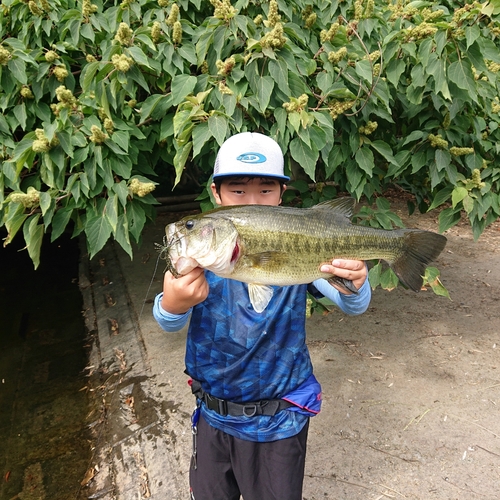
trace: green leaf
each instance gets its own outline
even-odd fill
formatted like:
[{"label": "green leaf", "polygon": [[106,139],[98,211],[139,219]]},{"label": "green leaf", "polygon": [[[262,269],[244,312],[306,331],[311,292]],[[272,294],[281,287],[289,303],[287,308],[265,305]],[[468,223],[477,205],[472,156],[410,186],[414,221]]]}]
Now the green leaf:
[{"label": "green leaf", "polygon": [[300,115],[297,111],[293,111],[289,113],[288,114],[288,121],[290,124],[292,128],[295,133],[298,133],[301,125],[301,119]]},{"label": "green leaf", "polygon": [[424,286],[428,284],[436,295],[446,297],[450,300],[450,296],[448,290],[444,286],[440,280],[439,277],[440,274],[437,268],[431,267],[427,267],[425,272],[424,279]]},{"label": "green leaf", "polygon": [[39,225],[38,222],[41,214],[37,214],[28,218],[23,227],[23,233],[29,255],[34,265],[35,269],[37,269],[40,263],[40,254],[44,231],[44,224]]},{"label": "green leaf", "polygon": [[451,208],[447,208],[440,212],[438,217],[439,225],[439,233],[443,233],[450,228],[455,225],[460,221],[460,210]]},{"label": "green leaf", "polygon": [[481,52],[480,44],[476,41],[469,47],[467,53],[470,60],[472,64],[477,71],[486,72],[488,71],[488,67],[486,66],[483,54]]},{"label": "green leaf", "polygon": [[316,165],[319,155],[319,151],[314,149],[306,144],[299,138],[294,138],[290,143],[289,147],[292,158],[300,165],[308,176],[314,181],[315,179],[315,169]]},{"label": "green leaf", "polygon": [[139,241],[146,219],[144,208],[142,203],[132,200],[127,206],[126,210],[130,235],[131,233],[137,242]]},{"label": "green leaf", "polygon": [[412,132],[411,132],[405,139],[402,145],[404,146],[409,143],[418,140],[422,138],[426,135],[423,131],[417,130]]},{"label": "green leaf", "polygon": [[174,186],[179,183],[187,160],[191,152],[193,144],[191,140],[189,142],[183,145],[176,153],[174,160],[174,166],[176,174],[175,183],[174,181]]},{"label": "green leaf", "polygon": [[308,193],[309,191],[309,184],[305,181],[301,179],[297,179],[299,180],[294,180],[288,183],[288,186],[292,187],[298,190],[300,194]]},{"label": "green leaf", "polygon": [[498,48],[498,44],[494,42],[490,39],[485,37],[481,37],[478,41],[481,47],[481,52],[483,55],[484,59],[493,61],[494,62],[500,63],[500,52]]},{"label": "green leaf", "polygon": [[193,45],[187,44],[183,44],[178,50],[179,55],[184,59],[190,63],[190,64],[195,65],[197,64],[197,59],[195,49]]},{"label": "green leaf", "polygon": [[14,78],[21,84],[26,85],[28,82],[26,70],[26,62],[18,57],[14,57],[8,61],[7,66],[11,73]]},{"label": "green leaf", "polygon": [[480,29],[478,25],[474,23],[474,25],[465,27],[465,32],[467,45],[467,49],[477,40],[481,33],[480,34]]},{"label": "green leaf", "polygon": [[81,77],[80,75],[80,80],[82,87],[82,92],[88,92],[91,88],[91,87],[94,82],[94,78],[96,73],[99,68],[100,64],[99,62],[93,62],[88,64],[83,67]]},{"label": "green leaf", "polygon": [[128,152],[128,150],[130,142],[130,135],[128,132],[124,131],[123,131],[118,130],[114,131],[111,137],[112,141],[118,145],[124,152]]},{"label": "green leaf", "polygon": [[360,60],[362,61],[357,61],[355,65],[355,71],[358,76],[363,79],[367,81],[371,84],[373,79],[373,70],[370,61],[366,60]]},{"label": "green leaf", "polygon": [[[316,78],[317,84],[320,90],[325,94],[327,93],[327,92],[333,84],[333,76],[331,72],[323,71],[318,74]],[[287,79],[287,85],[288,83],[288,77]]]},{"label": "green leaf", "polygon": [[132,46],[127,49],[127,50],[131,56],[134,61],[139,64],[148,67],[146,68],[151,68],[149,61],[147,57],[141,49],[137,46]]},{"label": "green leaf", "polygon": [[137,83],[138,84],[148,93],[150,92],[149,86],[144,76],[137,66],[133,65],[127,73],[125,78],[125,82],[128,83],[127,78]]},{"label": "green leaf", "polygon": [[362,147],[357,150],[355,154],[355,158],[356,162],[361,169],[371,178],[373,174],[374,162],[374,157],[372,151],[366,147]]},{"label": "green leaf", "polygon": [[24,223],[28,215],[24,213],[24,206],[20,203],[15,203],[11,202],[8,206],[9,209],[6,217],[4,221],[8,234],[4,241],[4,246],[10,243]]},{"label": "green leaf", "polygon": [[447,168],[449,165],[451,161],[451,156],[449,152],[444,150],[438,149],[435,152],[435,158],[436,164],[438,171],[440,171]]},{"label": "green leaf", "polygon": [[390,146],[385,142],[381,140],[376,140],[370,143],[370,145],[388,161],[394,164],[399,167],[399,162],[394,158],[392,150]]},{"label": "green leaf", "polygon": [[291,92],[288,83],[288,67],[285,61],[281,59],[277,60],[269,60],[269,72],[275,80],[278,87],[287,97],[291,97]]},{"label": "green leaf", "polygon": [[133,252],[132,247],[130,242],[128,222],[127,216],[125,214],[121,214],[118,219],[116,232],[114,234],[115,239],[120,245],[127,254],[133,259]]},{"label": "green leaf", "polygon": [[258,100],[261,113],[264,113],[268,107],[272,92],[274,88],[274,79],[270,76],[264,76],[259,79],[257,83],[257,92],[256,96]]},{"label": "green leaf", "polygon": [[410,173],[414,174],[417,173],[420,169],[426,165],[427,161],[427,156],[425,152],[421,151],[418,152],[413,154],[411,158],[412,172]]},{"label": "green leaf", "polygon": [[[113,135],[111,139],[105,139],[104,143],[108,148],[116,154],[119,155],[126,155],[127,153],[128,152],[120,148],[113,138],[114,134]],[[101,148],[96,148],[96,155],[98,151],[101,151]],[[102,166],[102,159],[97,163],[101,166]]]},{"label": "green leaf", "polygon": [[435,196],[430,207],[429,206],[429,211],[440,206],[441,205],[449,201],[453,188],[453,186],[447,186],[447,187],[439,191]]},{"label": "green leaf", "polygon": [[393,290],[398,286],[399,280],[394,271],[390,268],[383,270],[380,278],[380,283],[382,288],[386,290]]},{"label": "green leaf", "polygon": [[63,130],[56,133],[57,137],[61,146],[61,147],[65,153],[67,155],[71,158],[73,158],[73,153],[74,151],[73,146],[71,142],[71,137],[70,133],[66,130]]},{"label": "green leaf", "polygon": [[223,101],[224,109],[226,115],[228,116],[232,116],[234,115],[237,103],[237,99],[236,99],[235,95],[223,95],[222,97]]},{"label": "green leaf", "polygon": [[461,202],[467,195],[468,197],[468,190],[464,187],[457,186],[453,189],[451,199],[452,197],[452,207],[455,208],[457,204]]},{"label": "green leaf", "polygon": [[81,26],[80,30],[81,36],[93,42],[95,41],[95,33],[93,29],[92,28],[91,24],[87,23],[83,23]]},{"label": "green leaf", "polygon": [[88,240],[91,259],[102,249],[109,238],[111,234],[111,227],[107,218],[102,216],[102,214],[93,214],[92,211],[90,216],[87,210],[87,218],[84,230]]},{"label": "green leaf", "polygon": [[394,59],[389,62],[386,69],[387,79],[393,86],[397,88],[402,74],[404,73],[406,66],[402,59]]},{"label": "green leaf", "polygon": [[308,88],[303,79],[297,74],[291,71],[289,74],[289,84],[291,96],[299,96],[303,94],[308,92]]},{"label": "green leaf", "polygon": [[26,134],[20,142],[15,145],[14,151],[12,155],[12,159],[10,161],[14,162],[19,170],[23,167],[26,160],[31,153],[33,153],[32,148],[33,141],[35,138],[35,133],[31,132]]},{"label": "green leaf", "polygon": [[426,68],[426,72],[432,75],[434,79],[435,83],[435,91],[436,93],[440,92],[445,99],[451,100],[451,95],[448,86],[445,69],[446,61],[435,57],[431,57],[429,63]]},{"label": "green leaf", "polygon": [[380,285],[380,280],[382,269],[382,264],[378,263],[372,267],[369,271],[368,275],[368,279],[372,289],[374,290],[376,288]]},{"label": "green leaf", "polygon": [[0,132],[4,133],[5,134],[9,134],[10,132],[10,128],[8,123],[3,114],[0,114]]},{"label": "green leaf", "polygon": [[415,87],[412,83],[407,89],[407,97],[410,103],[414,104],[415,105],[420,105],[422,102],[424,91],[424,87]]},{"label": "green leaf", "polygon": [[474,209],[474,199],[467,192],[467,194],[462,200],[462,204],[464,209],[469,216],[471,213]]},{"label": "green leaf", "polygon": [[117,230],[118,218],[118,204],[119,198],[113,194],[111,194],[106,202],[104,214],[110,225],[114,234]]},{"label": "green leaf", "polygon": [[39,193],[40,199],[40,208],[42,212],[42,215],[45,215],[49,209],[52,203],[53,198],[52,198],[48,192],[41,192]]},{"label": "green leaf", "polygon": [[71,209],[64,208],[57,211],[56,212],[52,220],[52,224],[51,225],[52,229],[51,236],[51,242],[55,241],[58,238],[62,235],[67,225],[71,219],[72,211]]},{"label": "green leaf", "polygon": [[116,194],[118,199],[123,207],[125,207],[127,203],[127,200],[129,195],[129,191],[126,182],[123,180],[117,183],[114,183],[111,189]]},{"label": "green leaf", "polygon": [[22,103],[16,106],[15,105],[13,112],[17,119],[22,129],[23,130],[27,129],[26,128],[27,115],[25,103]]},{"label": "green leaf", "polygon": [[462,60],[451,63],[448,69],[448,76],[450,80],[458,87],[466,91],[468,95],[474,102],[478,103],[477,97],[476,86],[475,82],[470,65],[463,60]]},{"label": "green leaf", "polygon": [[198,79],[194,76],[188,75],[176,75],[172,80],[171,88],[172,98],[172,105],[176,106],[184,100],[186,96],[192,93],[195,87]]},{"label": "green leaf", "polygon": [[146,121],[153,112],[160,102],[164,100],[171,100],[170,96],[159,94],[155,94],[150,96],[146,99],[142,105],[141,110],[141,120],[142,122]]},{"label": "green leaf", "polygon": [[226,117],[219,115],[213,114],[215,115],[210,116],[208,120],[208,128],[211,134],[217,141],[220,147],[224,141],[226,137],[228,129],[228,121]]}]

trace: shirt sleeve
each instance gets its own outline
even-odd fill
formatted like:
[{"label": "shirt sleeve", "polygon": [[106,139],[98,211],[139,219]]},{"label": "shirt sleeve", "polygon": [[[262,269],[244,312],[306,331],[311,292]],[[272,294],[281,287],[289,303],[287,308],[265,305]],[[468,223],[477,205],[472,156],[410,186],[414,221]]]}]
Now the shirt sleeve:
[{"label": "shirt sleeve", "polygon": [[161,307],[161,300],[164,293],[159,293],[155,298],[153,308],[153,315],[155,319],[159,325],[162,329],[168,332],[176,332],[180,330],[187,324],[189,317],[191,313],[191,309],[183,314],[173,314],[166,311]]},{"label": "shirt sleeve", "polygon": [[324,296],[331,300],[345,313],[351,315],[356,315],[364,313],[368,308],[371,298],[371,288],[368,279],[365,281],[358,291],[358,294],[347,295],[340,292],[324,279],[318,279],[313,282],[313,286]]}]

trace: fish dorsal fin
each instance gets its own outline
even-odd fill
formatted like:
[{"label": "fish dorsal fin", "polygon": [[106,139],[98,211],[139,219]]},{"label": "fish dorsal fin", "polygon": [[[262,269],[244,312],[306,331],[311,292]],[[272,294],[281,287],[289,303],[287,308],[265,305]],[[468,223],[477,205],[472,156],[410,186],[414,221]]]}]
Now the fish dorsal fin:
[{"label": "fish dorsal fin", "polygon": [[273,295],[273,289],[269,286],[250,283],[248,287],[250,301],[254,309],[257,313],[261,313],[265,310],[271,299]]},{"label": "fish dorsal fin", "polygon": [[333,211],[337,214],[342,215],[350,219],[353,214],[355,203],[354,198],[350,197],[344,197],[331,200],[327,200],[311,207],[312,209],[323,210],[329,210]]}]

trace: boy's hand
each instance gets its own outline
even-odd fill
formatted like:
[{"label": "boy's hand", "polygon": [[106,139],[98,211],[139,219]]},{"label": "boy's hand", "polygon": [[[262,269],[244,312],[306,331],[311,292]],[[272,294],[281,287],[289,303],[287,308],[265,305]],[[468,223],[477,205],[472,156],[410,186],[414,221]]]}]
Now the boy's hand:
[{"label": "boy's hand", "polygon": [[[366,265],[364,261],[338,259],[334,259],[331,264],[325,264],[321,266],[321,272],[325,272],[352,281],[358,291],[366,280],[368,274]],[[345,294],[345,291],[333,285],[341,292]]]},{"label": "boy's hand", "polygon": [[163,295],[161,305],[164,310],[172,314],[182,314],[186,312],[195,305],[203,301],[208,297],[209,287],[205,277],[203,268],[197,267],[185,275],[175,279],[170,272],[166,272],[164,276],[163,289]]}]

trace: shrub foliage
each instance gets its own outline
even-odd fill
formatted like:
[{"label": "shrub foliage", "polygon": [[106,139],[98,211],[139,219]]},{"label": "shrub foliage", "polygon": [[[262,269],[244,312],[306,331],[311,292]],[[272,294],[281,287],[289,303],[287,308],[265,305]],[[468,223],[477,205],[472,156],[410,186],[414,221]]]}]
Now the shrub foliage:
[{"label": "shrub foliage", "polygon": [[391,0],[270,0],[209,0],[122,0],[2,0],[0,15],[0,220],[8,232],[5,245],[21,230],[33,262],[38,266],[43,233],[50,232],[53,241],[69,226],[75,234],[85,233],[91,257],[112,237],[132,256],[131,237],[138,242],[147,217],[152,217],[157,176],[171,177],[173,186],[185,178],[203,184],[208,180],[218,146],[232,133],[249,130],[270,134],[286,151],[286,164],[299,190],[304,180],[320,186],[304,203],[335,195],[338,189],[370,200],[394,184],[414,195],[420,210],[447,204],[440,214],[441,232],[457,223],[462,213],[468,216],[475,238],[500,215],[500,49],[499,0],[469,3]]}]

